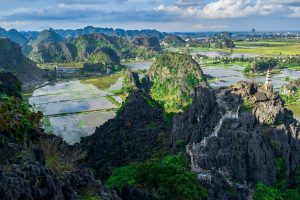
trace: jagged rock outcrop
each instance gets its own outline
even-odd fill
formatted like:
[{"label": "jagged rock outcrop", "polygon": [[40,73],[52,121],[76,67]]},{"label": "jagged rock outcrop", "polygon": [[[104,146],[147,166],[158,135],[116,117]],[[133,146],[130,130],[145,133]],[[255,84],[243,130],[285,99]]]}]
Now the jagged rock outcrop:
[{"label": "jagged rock outcrop", "polygon": [[[292,113],[284,108],[284,105],[278,94],[264,88],[253,83],[240,82],[230,87],[214,90],[202,87],[196,89],[193,95],[193,102],[188,111],[174,117],[172,136],[173,142],[173,146],[178,148],[178,144],[183,140],[185,144],[190,143],[193,147],[194,157],[194,165],[198,167],[204,172],[211,175],[213,180],[208,186],[210,189],[210,195],[220,195],[221,191],[217,192],[219,176],[223,177],[227,186],[238,191],[243,188],[243,194],[251,193],[251,185],[261,181],[267,184],[274,184],[276,177],[275,161],[281,157],[284,161],[284,166],[286,170],[286,180],[290,181],[290,176],[296,167],[300,165],[300,145],[298,137],[300,131],[299,122],[292,118]],[[246,196],[230,198],[228,196],[221,199],[246,199]]]},{"label": "jagged rock outcrop", "polygon": [[171,138],[170,137],[170,129],[167,125],[161,109],[157,108],[151,106],[151,98],[139,90],[132,93],[127,99],[116,118],[110,120],[100,127],[98,127],[93,135],[83,138],[82,138],[81,144],[82,148],[87,150],[88,158],[86,165],[95,169],[100,177],[107,178],[113,168],[128,164],[135,161],[140,161],[163,155],[167,151],[170,149]]},{"label": "jagged rock outcrop", "polygon": [[[17,143],[0,143],[0,198],[9,200],[20,199],[66,199],[70,200],[81,199],[81,197],[99,197],[106,200],[121,200],[114,191],[106,189],[102,184],[100,180],[95,178],[94,175],[90,169],[73,169],[69,172],[67,171],[63,172],[59,175],[51,169],[45,163],[50,162],[42,149],[43,147],[39,147],[38,141],[32,141],[35,145],[31,144],[29,148]],[[43,137],[37,135],[33,136],[41,138],[46,142],[50,142],[55,137],[56,140],[61,141],[61,139],[52,135],[49,139],[47,136]],[[57,152],[53,152],[53,160],[55,157]],[[65,143],[61,142],[60,145],[68,145]],[[75,147],[66,147],[69,148],[77,148]]]},{"label": "jagged rock outcrop", "polygon": [[172,136],[174,148],[175,147],[183,142],[185,144],[191,142],[189,141],[195,142],[199,142],[204,135],[209,135],[213,130],[218,121],[220,116],[219,111],[220,108],[217,106],[216,97],[214,92],[208,88],[201,88],[201,90],[195,88],[193,95],[193,102],[189,108],[188,111],[176,116],[173,120],[173,132]]},{"label": "jagged rock outcrop", "polygon": [[12,73],[20,79],[21,81],[26,83],[33,82],[40,80],[44,74],[44,72],[36,66],[36,64],[31,61],[24,56],[19,45],[13,42],[8,39],[0,39],[0,68]]},{"label": "jagged rock outcrop", "polygon": [[[106,200],[121,200],[114,191],[106,189],[102,184],[100,180],[95,177],[91,169],[83,168],[78,168],[78,164],[84,160],[85,156],[82,149],[78,146],[71,146],[66,143],[59,137],[52,135],[47,135],[40,127],[40,122],[43,114],[39,112],[36,113],[31,110],[27,103],[23,102],[19,95],[20,90],[19,81],[9,73],[3,72],[5,76],[4,78],[7,82],[1,87],[0,96],[0,199],[10,200],[21,199],[26,199],[30,200],[39,199],[55,199],[60,200],[67,199],[73,200],[87,198],[100,198]],[[16,89],[16,91],[6,90],[6,87]],[[2,78],[0,73],[0,80]]]}]

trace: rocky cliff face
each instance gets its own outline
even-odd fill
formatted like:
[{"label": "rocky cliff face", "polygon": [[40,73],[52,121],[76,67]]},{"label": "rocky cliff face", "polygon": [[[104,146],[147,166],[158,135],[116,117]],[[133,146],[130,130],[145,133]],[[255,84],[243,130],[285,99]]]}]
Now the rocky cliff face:
[{"label": "rocky cliff face", "polygon": [[16,43],[12,42],[8,39],[0,39],[0,68],[2,68],[7,71],[12,73],[19,78],[22,82],[27,82],[25,83],[36,81],[41,79],[43,74],[44,74],[42,70],[38,68],[35,64],[24,56],[21,50],[21,49]]},{"label": "rocky cliff face", "polygon": [[42,114],[33,112],[28,105],[19,98],[21,86],[19,81],[11,74],[3,71],[0,75],[0,80],[5,80],[4,85],[0,85],[0,199],[10,200],[21,199],[27,199],[31,200],[36,199],[69,199],[73,200],[78,199],[87,199],[100,198],[106,200],[121,200],[114,191],[106,189],[102,184],[100,180],[96,178],[90,169],[84,168],[78,168],[78,163],[83,161],[85,157],[82,149],[77,146],[70,146],[64,142],[57,136],[45,134],[39,127]]},{"label": "rocky cliff face", "polygon": [[[52,153],[53,158],[49,158],[49,154],[45,154],[43,143],[49,143],[58,145],[53,149],[70,149],[66,152],[59,150],[61,156],[65,153],[69,156],[76,156],[67,153],[72,151],[71,149],[77,147],[68,147],[67,144],[63,143],[59,137],[44,136],[37,132],[33,133],[30,143],[24,146],[16,142],[10,143],[0,141],[0,198],[9,200],[22,199],[68,199],[72,200],[86,198],[99,198],[107,200],[120,200],[120,199],[115,192],[107,189],[103,186],[100,180],[95,178],[91,170],[87,169],[76,169],[76,167],[72,168],[70,171],[66,170],[60,172],[59,174],[49,167],[49,159],[54,159],[57,152],[53,151]],[[54,140],[58,142],[53,143]]]},{"label": "rocky cliff face", "polygon": [[[210,196],[219,196],[218,199],[246,199],[252,185],[259,181],[271,184],[275,182],[275,163],[278,158],[284,159],[284,166],[286,170],[286,180],[290,181],[290,176],[295,169],[300,163],[300,144],[298,139],[300,131],[299,122],[293,119],[292,113],[284,108],[283,103],[279,96],[275,93],[253,83],[240,82],[230,87],[213,90],[201,87],[195,90],[193,96],[193,103],[187,112],[177,115],[174,119],[173,130],[172,135],[174,147],[177,147],[181,140],[190,145],[186,147],[191,149],[193,160],[192,166],[197,173],[202,175],[202,177],[212,177],[211,184],[207,184],[210,189]],[[223,188],[229,186],[234,188],[242,197],[238,195],[234,198],[220,190],[220,184]]]},{"label": "rocky cliff face", "polygon": [[169,150],[171,141],[170,136],[170,128],[167,126],[161,109],[157,108],[151,106],[151,98],[139,90],[134,92],[128,97],[126,102],[122,107],[116,118],[110,120],[96,130],[94,134],[88,137],[82,139],[81,145],[88,151],[88,157],[87,166],[93,167],[102,178],[107,178],[113,168],[128,164],[135,161],[139,161],[161,156]]}]

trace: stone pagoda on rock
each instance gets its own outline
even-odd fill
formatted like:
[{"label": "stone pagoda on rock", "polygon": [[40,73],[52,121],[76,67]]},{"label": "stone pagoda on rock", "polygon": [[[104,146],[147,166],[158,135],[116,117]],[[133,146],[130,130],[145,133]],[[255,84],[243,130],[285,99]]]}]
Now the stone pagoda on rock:
[{"label": "stone pagoda on rock", "polygon": [[265,89],[268,90],[273,90],[273,88],[272,83],[270,70],[267,71],[265,86]]}]

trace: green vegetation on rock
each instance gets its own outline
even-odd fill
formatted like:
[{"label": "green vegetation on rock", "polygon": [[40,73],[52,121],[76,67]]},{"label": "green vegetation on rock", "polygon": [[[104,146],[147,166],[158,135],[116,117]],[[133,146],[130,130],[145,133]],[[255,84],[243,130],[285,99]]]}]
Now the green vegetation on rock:
[{"label": "green vegetation on rock", "polygon": [[7,94],[0,93],[0,131],[4,131],[10,134],[16,138],[17,140],[22,141],[25,139],[27,133],[30,131],[40,127],[40,123],[43,115],[39,112],[37,113],[33,112],[31,107],[28,103],[24,102],[17,98],[15,97],[5,95]]},{"label": "green vegetation on rock", "polygon": [[300,79],[294,81],[292,81],[287,85],[281,87],[280,94],[286,105],[290,105],[295,104],[300,102]]},{"label": "green vegetation on rock", "polygon": [[254,196],[254,200],[300,200],[300,168],[298,167],[295,171],[293,175],[293,179],[294,179],[292,184],[288,184],[285,178],[286,176],[284,160],[283,158],[278,158],[275,160],[276,168],[276,184],[274,185],[267,185],[259,181],[256,185]]},{"label": "green vegetation on rock", "polygon": [[249,100],[247,100],[245,99],[241,105],[240,110],[240,111],[244,112],[242,111],[247,112],[252,112],[255,107],[255,104],[253,103]]},{"label": "green vegetation on rock", "polygon": [[110,188],[118,188],[119,191],[123,191],[122,190],[126,184],[128,185],[135,186],[139,188],[144,189],[156,195],[159,199],[166,200],[179,200],[183,199],[188,200],[195,200],[206,199],[208,195],[207,190],[200,184],[196,174],[190,172],[186,165],[184,158],[182,154],[172,155],[164,157],[162,160],[152,160],[145,162],[136,163],[123,167],[115,169],[112,174],[106,182],[106,185]]},{"label": "green vegetation on rock", "polygon": [[153,83],[150,94],[151,94],[152,98],[162,104],[162,105],[167,112],[179,112],[185,109],[190,105],[191,101],[190,96],[194,88],[198,86],[202,83],[207,84],[205,78],[201,69],[199,65],[191,56],[187,54],[175,53],[167,53],[158,57],[155,62],[151,67],[149,71],[149,76]]}]

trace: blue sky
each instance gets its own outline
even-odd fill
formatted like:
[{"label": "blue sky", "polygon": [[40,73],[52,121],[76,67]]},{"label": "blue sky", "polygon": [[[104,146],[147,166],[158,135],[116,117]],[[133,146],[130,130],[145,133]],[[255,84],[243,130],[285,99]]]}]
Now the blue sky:
[{"label": "blue sky", "polygon": [[82,28],[89,25],[100,27],[106,27],[130,29],[157,29],[161,31],[240,31],[250,30],[253,27],[261,31],[269,31],[300,30],[300,0],[0,0],[0,26],[7,29],[14,28],[21,30],[41,30],[51,28],[58,28],[67,29]]}]

